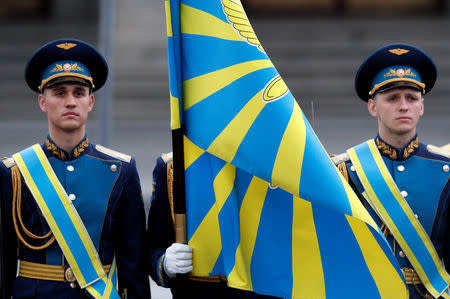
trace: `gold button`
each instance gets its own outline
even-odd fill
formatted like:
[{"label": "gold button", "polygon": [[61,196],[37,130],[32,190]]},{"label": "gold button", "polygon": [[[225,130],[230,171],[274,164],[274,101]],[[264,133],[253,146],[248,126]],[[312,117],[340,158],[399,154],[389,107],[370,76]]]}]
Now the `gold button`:
[{"label": "gold button", "polygon": [[403,251],[399,251],[399,256],[403,258],[405,257],[405,255]]},{"label": "gold button", "polygon": [[353,164],[350,168],[350,170],[354,172],[355,171],[356,171],[355,165],[354,167]]},{"label": "gold button", "polygon": [[397,168],[399,172],[403,172],[405,169],[406,168],[402,165],[399,165]]},{"label": "gold button", "polygon": [[449,172],[449,167],[450,169],[449,165],[444,165],[443,168],[444,173],[445,172]]},{"label": "gold button", "polygon": [[115,172],[116,170],[117,172],[117,167],[114,163],[112,166],[111,164],[111,171]]},{"label": "gold button", "polygon": [[70,166],[67,166],[67,170],[70,172],[73,172],[74,171],[74,167],[72,165],[68,165]]},{"label": "gold button", "polygon": [[71,288],[76,288],[76,284],[73,282],[71,282],[70,285]]},{"label": "gold button", "polygon": [[402,198],[403,196],[404,198],[408,196],[408,195],[407,191],[403,191],[405,190],[401,191]]},{"label": "gold button", "polygon": [[72,283],[76,281],[75,275],[74,274],[71,268],[67,268],[65,271],[65,277],[66,281],[71,282],[72,282]]},{"label": "gold button", "polygon": [[416,214],[414,215],[417,220],[418,218],[420,217]]},{"label": "gold button", "polygon": [[76,197],[74,194],[70,194],[69,197],[70,200],[73,201],[77,198]]}]

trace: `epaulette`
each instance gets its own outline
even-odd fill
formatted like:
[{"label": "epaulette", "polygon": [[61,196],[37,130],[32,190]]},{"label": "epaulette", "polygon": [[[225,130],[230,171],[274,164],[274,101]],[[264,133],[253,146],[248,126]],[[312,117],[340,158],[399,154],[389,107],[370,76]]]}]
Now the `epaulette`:
[{"label": "epaulette", "polygon": [[334,164],[337,165],[341,163],[349,160],[350,158],[347,152],[341,154],[333,156],[330,157]]},{"label": "epaulette", "polygon": [[442,146],[441,149],[443,149],[449,152],[450,152],[450,142],[449,144]]},{"label": "epaulette", "polygon": [[173,159],[173,152],[168,152],[170,153],[163,153],[162,152],[161,157],[166,164]]},{"label": "epaulette", "polygon": [[427,146],[427,150],[431,153],[440,155],[445,157],[450,158],[450,151],[448,151],[442,148],[432,145],[428,144]]},{"label": "epaulette", "polygon": [[2,158],[2,163],[8,168],[14,167],[12,166],[16,165],[16,163],[14,159],[15,158],[9,157],[10,158],[4,157],[6,158]]},{"label": "epaulette", "polygon": [[130,163],[131,159],[131,156],[121,153],[105,147],[101,145],[96,145],[96,148],[98,151],[115,158],[122,161],[129,163]]}]

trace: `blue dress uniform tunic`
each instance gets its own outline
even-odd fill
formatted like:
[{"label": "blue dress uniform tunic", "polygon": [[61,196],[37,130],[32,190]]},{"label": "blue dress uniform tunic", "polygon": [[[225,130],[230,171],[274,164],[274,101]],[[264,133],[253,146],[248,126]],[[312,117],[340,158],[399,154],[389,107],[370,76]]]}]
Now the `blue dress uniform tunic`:
[{"label": "blue dress uniform tunic", "polygon": [[[440,258],[444,261],[448,273],[450,269],[450,232],[449,227],[450,217],[449,213],[450,195],[450,153],[446,153],[433,146],[420,143],[416,136],[400,150],[388,144],[377,135],[375,142],[382,156],[383,160],[393,179],[417,218],[429,236]],[[412,268],[407,258],[374,211],[361,195],[364,189],[347,154],[343,154],[333,158],[354,190],[363,202],[373,218],[383,230],[401,268]],[[422,296],[427,293],[422,285],[410,286],[410,298],[427,298]]]},{"label": "blue dress uniform tunic", "polygon": [[[48,138],[42,147],[56,175],[72,201],[88,232],[104,266],[111,264],[115,255],[117,266],[118,280],[121,296],[129,298],[149,298],[150,294],[148,277],[141,262],[145,248],[145,214],[139,179],[134,158],[113,151],[91,143],[85,138],[70,154],[61,149]],[[14,287],[8,292],[15,298],[90,298],[87,294],[77,286],[66,281],[54,281],[24,277],[20,275],[16,278],[16,257],[21,261],[50,265],[60,265],[67,268],[67,263],[56,241],[44,250],[32,250],[18,240],[12,217],[12,209],[13,187],[11,181],[11,166],[5,161],[0,167],[2,207],[2,219],[6,244],[4,259],[6,263],[5,268],[7,286]],[[49,228],[36,203],[22,180],[21,214],[25,227],[34,234],[41,236],[48,232]],[[30,240],[22,230],[21,235],[35,247],[43,244],[50,239],[41,240]]]},{"label": "blue dress uniform tunic", "polygon": [[259,295],[252,292],[230,288],[222,281],[201,281],[189,280],[185,277],[170,279],[164,271],[162,258],[167,248],[175,242],[175,236],[174,225],[172,219],[172,211],[168,195],[167,182],[167,163],[171,161],[171,153],[158,158],[153,173],[153,189],[151,201],[151,205],[148,217],[148,239],[150,248],[148,256],[148,266],[151,278],[159,285],[165,287],[170,287],[174,299],[229,299],[262,299],[277,298],[271,296]]}]

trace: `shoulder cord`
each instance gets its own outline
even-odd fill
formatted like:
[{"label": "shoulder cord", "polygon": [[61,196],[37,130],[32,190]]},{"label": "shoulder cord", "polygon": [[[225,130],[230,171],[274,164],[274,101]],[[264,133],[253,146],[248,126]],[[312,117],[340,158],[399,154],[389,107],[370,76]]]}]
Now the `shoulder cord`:
[{"label": "shoulder cord", "polygon": [[175,227],[175,217],[174,208],[173,189],[173,161],[169,161],[167,164],[167,182],[168,196],[171,213],[172,220],[174,229]]},{"label": "shoulder cord", "polygon": [[[12,213],[14,226],[17,236],[22,243],[29,248],[33,250],[41,250],[46,248],[50,246],[55,240],[55,236],[53,235],[51,230],[46,234],[42,236],[38,236],[30,232],[25,226],[22,219],[21,212],[21,175],[17,164],[11,168],[12,181],[13,189],[13,196]],[[41,240],[51,236],[51,238],[44,244],[40,246],[34,246],[30,244],[25,240],[20,231],[18,225],[17,220],[18,218],[22,231],[29,237],[33,239],[37,239]]]}]

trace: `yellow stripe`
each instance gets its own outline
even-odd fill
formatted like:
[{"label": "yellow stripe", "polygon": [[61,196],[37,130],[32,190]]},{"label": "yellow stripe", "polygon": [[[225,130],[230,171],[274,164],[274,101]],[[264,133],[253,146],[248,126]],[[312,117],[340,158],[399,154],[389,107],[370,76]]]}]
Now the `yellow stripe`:
[{"label": "yellow stripe", "polygon": [[[409,293],[401,277],[392,265],[366,225],[362,221],[350,216],[346,216],[347,220],[360,247],[368,268],[377,286],[381,298],[409,298]],[[389,280],[385,278],[389,276]]]},{"label": "yellow stripe", "polygon": [[292,298],[316,298],[318,299],[326,297],[325,288],[325,284],[322,267],[319,245],[316,233],[311,203],[298,197],[293,197],[292,249],[293,281]]},{"label": "yellow stripe", "polygon": [[242,203],[239,216],[240,218],[240,243],[236,251],[235,264],[233,269],[228,276],[228,286],[246,290],[252,290],[250,267],[253,252],[259,225],[261,212],[263,207],[267,191],[269,184],[266,182],[256,177],[253,177]]},{"label": "yellow stripe", "polygon": [[91,286],[87,286],[89,287],[86,287],[86,292],[87,290],[90,294],[91,295],[96,299],[104,299],[101,297],[103,297],[96,289]]},{"label": "yellow stripe", "polygon": [[170,5],[170,1],[166,0],[165,3],[166,20],[167,36],[169,37],[173,37],[172,26],[171,12]]},{"label": "yellow stripe", "polygon": [[[369,140],[368,144],[378,167],[391,192],[395,197],[397,201],[402,208],[403,211],[407,216],[410,222],[414,227],[430,254],[440,274],[448,284],[450,281],[450,277],[441,265],[439,258],[428,236],[423,227],[415,217],[414,213],[405,199],[401,196],[400,192],[387,168],[384,163],[376,145],[375,144],[374,140]],[[419,269],[415,269],[417,273],[428,290],[427,283],[433,289],[426,274],[420,266]],[[418,265],[419,263],[414,255],[413,259]],[[405,251],[405,253],[411,261],[410,257]],[[437,291],[436,295],[439,295],[439,290],[435,290]]]},{"label": "yellow stripe", "polygon": [[116,270],[116,259],[114,258],[111,266],[110,273],[108,277],[106,286],[103,297],[106,298],[110,298],[113,288],[115,284],[112,280],[114,273]]},{"label": "yellow stripe", "polygon": [[363,221],[371,226],[376,230],[379,230],[379,228],[364,206],[351,187],[345,179],[339,170],[336,167],[336,170],[340,178],[346,192],[349,203],[351,207],[352,212],[352,216],[353,216]]},{"label": "yellow stripe", "polygon": [[[33,147],[45,171],[53,186],[57,192],[60,199],[66,211],[74,225],[76,230],[82,241],[84,246],[88,253],[91,260],[93,266],[98,276],[106,276],[104,271],[96,250],[89,236],[89,234],[83,224],[82,220],[74,207],[69,199],[67,194],[61,184],[53,170],[42,149],[38,144]],[[81,275],[79,267],[73,267],[74,275],[77,271]],[[73,265],[69,263],[72,266]]]},{"label": "yellow stripe", "polygon": [[216,202],[211,208],[191,238],[188,243],[193,249],[193,270],[190,274],[197,276],[208,276],[212,270],[222,249],[218,216],[218,210]]},{"label": "yellow stripe", "polygon": [[[27,185],[37,202],[49,225],[63,252],[65,252],[65,256],[68,261],[70,265],[76,265],[76,262],[61,233],[53,218],[48,216],[51,214],[42,196],[28,170],[20,154],[14,154],[14,158],[21,171],[23,177]],[[81,286],[85,286],[86,282],[83,276],[78,272],[77,280]]]},{"label": "yellow stripe", "polygon": [[232,190],[233,190],[236,173],[236,167],[228,163],[227,163],[218,174],[214,180],[214,189],[217,206],[218,210],[220,211],[225,203]]},{"label": "yellow stripe", "polygon": [[389,228],[396,236],[396,240],[401,246],[404,252],[408,257],[408,258],[413,265],[417,265],[416,271],[419,273],[420,270],[424,277],[423,281],[425,285],[425,279],[429,285],[429,279],[424,275],[424,271],[413,254],[411,249],[406,242],[400,233],[398,229],[387,212],[382,205],[371,186],[366,175],[363,170],[360,162],[356,154],[355,150],[352,148],[348,150],[352,162],[356,168],[358,176],[368,195],[368,198],[372,201],[371,205],[376,208],[375,210],[380,218]]},{"label": "yellow stripe", "polygon": [[272,62],[268,59],[264,59],[262,60],[254,60],[234,65],[203,75],[187,80],[183,82],[183,109],[186,110],[221,89],[238,79],[248,74],[261,69],[273,67]]},{"label": "yellow stripe", "polygon": [[180,114],[179,103],[179,99],[175,97],[172,96],[172,94],[170,94],[170,109],[171,117],[170,115],[171,125],[171,129],[173,130],[178,129],[181,127]]},{"label": "yellow stripe", "polygon": [[188,138],[184,135],[183,136],[184,152],[184,156],[185,170],[201,156],[205,151],[200,148],[196,145]]},{"label": "yellow stripe", "polygon": [[180,25],[181,27],[181,33],[186,34],[192,34],[215,37],[217,38],[236,41],[245,41],[233,28],[230,24],[219,19],[214,16],[202,11],[183,4],[180,4],[180,18],[182,21]]},{"label": "yellow stripe", "polygon": [[294,109],[287,127],[282,138],[274,165],[272,176],[272,184],[281,186],[285,190],[294,195],[299,196],[299,187],[306,140],[306,130],[302,113],[300,107],[294,102]]},{"label": "yellow stripe", "polygon": [[216,138],[211,144],[207,150],[209,152],[228,162],[232,161],[242,141],[255,120],[266,104],[261,98],[262,90],[249,101],[227,126]]},{"label": "yellow stripe", "polygon": [[[226,200],[233,189],[235,177],[235,167],[227,163],[218,174],[213,182],[216,201],[214,205],[203,220],[189,242],[189,244],[194,250],[195,254],[193,258],[193,263],[194,269],[192,274],[202,276],[210,274],[218,258],[222,248],[218,215]],[[197,260],[197,256],[202,258]]]}]

